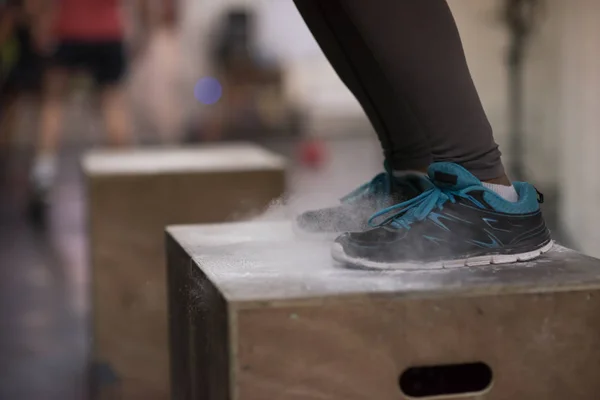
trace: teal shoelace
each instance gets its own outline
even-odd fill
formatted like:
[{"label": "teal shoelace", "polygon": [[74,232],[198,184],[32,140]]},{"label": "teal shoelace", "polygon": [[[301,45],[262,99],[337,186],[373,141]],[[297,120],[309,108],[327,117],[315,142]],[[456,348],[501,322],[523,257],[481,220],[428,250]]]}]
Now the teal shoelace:
[{"label": "teal shoelace", "polygon": [[[455,204],[458,198],[468,199],[484,209],[482,204],[467,193],[475,189],[481,189],[481,187],[473,185],[460,190],[438,187],[434,187],[425,191],[412,199],[386,208],[372,215],[368,222],[369,226],[374,227],[378,227],[388,225],[398,229],[409,229],[412,224],[417,221],[422,221],[429,217],[440,217],[434,211],[443,209],[445,203],[450,202]],[[388,216],[380,222],[376,222],[380,217]]]}]

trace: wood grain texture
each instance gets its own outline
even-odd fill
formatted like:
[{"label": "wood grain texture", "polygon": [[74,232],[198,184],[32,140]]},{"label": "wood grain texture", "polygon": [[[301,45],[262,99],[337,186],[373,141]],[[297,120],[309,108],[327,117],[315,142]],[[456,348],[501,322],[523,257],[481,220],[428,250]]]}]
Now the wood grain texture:
[{"label": "wood grain texture", "polygon": [[249,169],[167,170],[135,174],[128,170],[126,174],[115,172],[113,167],[110,173],[94,170],[86,170],[90,240],[90,252],[93,269],[94,359],[110,365],[121,380],[120,391],[123,399],[169,399],[169,367],[167,329],[167,305],[164,230],[167,225],[177,223],[208,223],[242,219],[260,212],[272,201],[282,195],[285,189],[285,178],[283,167],[272,167],[272,160],[265,160],[265,167]]},{"label": "wood grain texture", "polygon": [[237,317],[238,341],[230,344],[237,347],[237,356],[233,365],[237,379],[231,383],[238,387],[238,400],[280,399],[293,400],[344,399],[349,400],[396,400],[402,398],[398,383],[400,374],[409,367],[485,361],[492,369],[494,376],[492,389],[480,398],[488,400],[543,399],[592,399],[600,392],[597,372],[600,368],[600,292],[584,292],[508,295],[460,298],[376,300],[317,307],[297,307],[250,309],[241,311]]},{"label": "wood grain texture", "polygon": [[[199,308],[203,317],[186,321],[195,338],[188,344],[171,347],[172,360],[203,359],[194,373],[179,378],[179,384],[195,386],[197,391],[177,398],[183,400],[330,400],[404,399],[398,384],[400,374],[408,367],[482,361],[492,368],[494,379],[491,391],[476,398],[489,400],[574,399],[595,399],[600,388],[596,373],[600,366],[600,261],[559,246],[535,262],[502,266],[474,267],[449,270],[427,270],[384,272],[351,270],[332,262],[326,250],[330,244],[296,239],[288,223],[268,222],[168,228],[169,245],[181,255],[179,261],[170,262],[168,268],[181,279],[170,282],[170,293],[187,292],[187,304],[171,294],[172,324],[183,326],[175,316],[179,307]],[[226,385],[228,391],[210,391]]]}]

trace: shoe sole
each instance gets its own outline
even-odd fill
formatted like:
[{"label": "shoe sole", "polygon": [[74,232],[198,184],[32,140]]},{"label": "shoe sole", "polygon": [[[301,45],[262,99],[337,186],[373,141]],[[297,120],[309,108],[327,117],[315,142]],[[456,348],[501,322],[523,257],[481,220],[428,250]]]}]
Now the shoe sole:
[{"label": "shoe sole", "polygon": [[394,263],[385,263],[372,261],[361,258],[353,258],[345,253],[341,244],[337,243],[333,244],[331,252],[334,260],[346,264],[366,269],[385,270],[413,270],[444,269],[492,265],[507,264],[532,260],[549,251],[553,246],[554,242],[551,239],[548,243],[537,249],[527,252],[514,254],[492,255],[480,256],[462,259],[425,263],[408,262]]}]

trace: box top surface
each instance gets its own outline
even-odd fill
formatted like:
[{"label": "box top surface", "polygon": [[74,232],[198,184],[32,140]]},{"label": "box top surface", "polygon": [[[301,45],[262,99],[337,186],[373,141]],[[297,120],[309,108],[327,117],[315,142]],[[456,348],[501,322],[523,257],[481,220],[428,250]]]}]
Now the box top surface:
[{"label": "box top surface", "polygon": [[229,302],[238,303],[243,307],[253,307],[252,303],[260,302],[262,307],[304,300],[322,302],[351,297],[361,298],[383,296],[435,296],[450,293],[466,295],[474,295],[519,292],[540,292],[596,288],[600,288],[600,261],[556,244],[553,249],[536,260],[516,264],[496,265],[447,269],[422,269],[395,271],[376,271],[351,269],[335,263],[330,256],[331,242],[298,239],[294,234],[290,222],[252,222],[215,225],[168,227],[168,232],[184,249],[197,267],[201,269]]},{"label": "box top surface", "polygon": [[256,145],[248,143],[231,143],[229,144],[209,145],[183,148],[173,147],[146,147],[123,150],[92,150],[83,157],[82,164],[85,173],[93,175],[119,175],[196,172],[212,172],[281,169],[285,166],[284,158]]}]

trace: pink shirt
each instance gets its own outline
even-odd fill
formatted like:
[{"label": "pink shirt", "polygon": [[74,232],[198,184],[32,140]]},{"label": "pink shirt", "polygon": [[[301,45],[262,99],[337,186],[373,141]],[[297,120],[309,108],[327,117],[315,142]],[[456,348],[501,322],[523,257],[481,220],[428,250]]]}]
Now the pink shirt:
[{"label": "pink shirt", "polygon": [[58,40],[91,40],[95,41],[114,40],[121,40],[124,35],[124,31],[120,5],[120,0],[58,0],[57,3],[58,8],[54,27],[54,31]]}]

